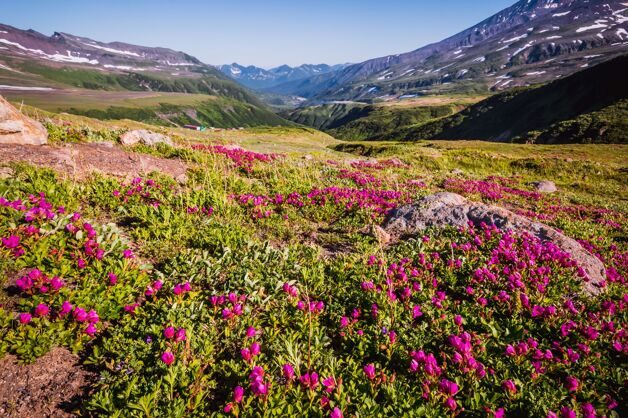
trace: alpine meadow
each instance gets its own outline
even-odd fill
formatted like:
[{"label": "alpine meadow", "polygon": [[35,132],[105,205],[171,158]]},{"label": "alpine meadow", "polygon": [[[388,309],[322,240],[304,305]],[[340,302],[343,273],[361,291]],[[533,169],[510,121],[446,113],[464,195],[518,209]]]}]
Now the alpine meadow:
[{"label": "alpine meadow", "polygon": [[628,1],[611,0],[497,0],[422,2],[281,2],[112,1],[105,4],[64,0],[57,2],[6,2],[0,28],[0,416],[13,418],[68,417],[429,417],[477,417],[620,418],[628,412]]}]

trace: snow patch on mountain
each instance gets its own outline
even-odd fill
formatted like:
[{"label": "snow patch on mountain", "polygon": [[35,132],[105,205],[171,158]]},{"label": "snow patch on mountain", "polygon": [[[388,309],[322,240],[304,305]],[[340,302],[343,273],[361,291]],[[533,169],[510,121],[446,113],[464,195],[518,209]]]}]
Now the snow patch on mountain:
[{"label": "snow patch on mountain", "polygon": [[535,43],[533,42],[528,42],[523,46],[516,50],[512,55],[513,57],[524,51],[526,49],[530,47]]},{"label": "snow patch on mountain", "polygon": [[576,33],[580,33],[586,31],[597,29],[602,29],[607,28],[607,21],[605,20],[596,20],[594,25],[587,26],[581,27],[576,30]]},{"label": "snow patch on mountain", "polygon": [[26,91],[50,91],[54,90],[53,88],[43,87],[32,87],[20,86],[4,85],[0,85],[0,90],[5,90]]},{"label": "snow patch on mountain", "polygon": [[524,35],[517,36],[513,38],[500,42],[502,43],[509,44],[523,39],[529,36],[527,35],[529,34],[522,34]]},{"label": "snow patch on mountain", "polygon": [[67,55],[62,54],[58,53],[54,54],[47,54],[41,50],[28,48],[16,42],[12,42],[5,39],[0,38],[0,43],[12,46],[24,51],[36,54],[40,56],[45,59],[58,62],[78,63],[87,64],[97,65],[99,61],[95,60],[91,60],[87,58],[73,56],[71,51],[67,51]]},{"label": "snow patch on mountain", "polygon": [[116,49],[108,47],[105,47],[91,43],[84,43],[83,41],[83,44],[89,47],[90,47],[102,50],[116,54],[123,55],[138,57],[140,57],[140,55],[134,52],[121,50]]},{"label": "snow patch on mountain", "polygon": [[116,69],[130,71],[145,71],[145,69],[130,66],[118,65],[114,65],[106,64],[102,66],[105,68],[112,69]]}]

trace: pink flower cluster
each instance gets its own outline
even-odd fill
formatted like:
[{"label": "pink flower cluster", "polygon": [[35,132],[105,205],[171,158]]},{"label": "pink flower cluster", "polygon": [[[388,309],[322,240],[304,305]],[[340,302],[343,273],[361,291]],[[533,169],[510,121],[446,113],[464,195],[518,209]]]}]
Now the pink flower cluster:
[{"label": "pink flower cluster", "polygon": [[1,238],[1,242],[3,247],[11,251],[14,257],[19,257],[24,254],[24,250],[20,246],[20,237],[16,235],[9,235],[11,236]]},{"label": "pink flower cluster", "polygon": [[137,177],[132,180],[129,184],[121,183],[121,190],[117,189],[113,191],[113,196],[120,199],[124,203],[128,203],[132,199],[136,199],[143,203],[157,208],[161,203],[160,193],[163,188],[163,186],[150,179],[144,179]]},{"label": "pink flower cluster", "polygon": [[183,282],[185,283],[180,283],[175,285],[173,289],[173,293],[178,296],[189,292],[192,290],[191,283],[189,282]]},{"label": "pink flower cluster", "polygon": [[298,310],[311,313],[317,315],[323,312],[325,307],[324,302],[320,301],[315,301],[311,300],[309,301],[299,300],[296,306]]},{"label": "pink flower cluster", "polygon": [[260,366],[255,366],[249,376],[250,386],[252,393],[256,396],[264,398],[268,395],[269,388],[269,384],[265,380],[265,373],[264,369]]},{"label": "pink flower cluster", "polygon": [[176,331],[175,328],[171,326],[169,326],[164,328],[163,333],[164,337],[168,340],[172,340],[175,342],[180,342],[185,341],[187,337],[185,328],[178,328]]},{"label": "pink flower cluster", "polygon": [[269,163],[282,157],[284,157],[280,154],[268,154],[252,152],[238,147],[231,147],[219,145],[211,145],[195,144],[191,146],[193,150],[223,155],[234,163],[236,167],[240,168],[247,172],[252,171],[254,162],[260,162]]},{"label": "pink flower cluster", "polygon": [[227,295],[214,295],[210,297],[210,302],[212,306],[216,309],[222,306],[225,306],[221,312],[223,319],[228,320],[234,319],[240,316],[244,313],[244,304],[247,298],[247,295],[238,295],[234,293],[230,293]]},{"label": "pink flower cluster", "polygon": [[351,165],[353,168],[360,169],[366,168],[367,169],[381,170],[389,168],[397,168],[408,167],[407,165],[400,161],[396,159],[386,159],[388,160],[373,161],[363,160],[359,160],[351,162]]},{"label": "pink flower cluster", "polygon": [[100,246],[97,240],[97,233],[91,224],[86,222],[80,222],[81,214],[76,211],[72,216],[69,223],[66,225],[65,230],[76,236],[79,232],[84,232],[87,238],[83,245],[84,254],[86,257],[84,258],[82,254],[75,254],[79,268],[83,268],[87,266],[86,258],[90,258],[100,260],[104,257],[105,251]]},{"label": "pink flower cluster", "polygon": [[299,299],[299,292],[297,287],[287,282],[282,285],[283,292],[287,294],[290,301],[296,301],[296,307],[298,310],[316,315],[320,314],[325,310],[325,305],[323,301],[314,300],[308,297],[302,298],[304,299]]},{"label": "pink flower cluster", "polygon": [[282,195],[270,196],[246,194],[233,196],[240,205],[253,208],[255,217],[259,218],[268,217],[283,206],[291,206],[297,208],[308,206],[321,206],[332,205],[342,207],[347,210],[366,210],[374,217],[385,214],[399,205],[410,201],[410,194],[403,192],[390,190],[345,188],[337,187],[330,187],[321,189],[314,188],[304,197],[297,193],[291,193],[286,199]]},{"label": "pink flower cluster", "polygon": [[71,313],[74,320],[80,323],[88,322],[88,326],[84,331],[86,335],[93,336],[96,334],[97,330],[95,324],[99,322],[99,317],[95,310],[91,310],[88,312],[83,309],[79,307],[74,307],[67,301],[63,303],[63,304],[59,313],[60,317],[67,315]]},{"label": "pink flower cluster", "polygon": [[495,200],[500,200],[506,198],[507,195],[519,196],[531,200],[536,201],[541,199],[541,193],[535,192],[527,191],[506,186],[502,184],[488,180],[486,181],[467,180],[458,178],[449,178],[444,181],[443,187],[447,190],[467,195],[478,194],[488,199]]},{"label": "pink flower cluster", "polygon": [[56,276],[52,277],[47,276],[38,269],[32,269],[27,274],[20,277],[15,281],[15,285],[23,292],[31,295],[37,293],[41,293],[56,292],[65,286],[63,280]]},{"label": "pink flower cluster", "polygon": [[163,283],[161,280],[157,280],[152,283],[152,284],[148,285],[144,293],[146,297],[151,297],[163,287]]},{"label": "pink flower cluster", "polygon": [[213,214],[214,210],[214,208],[210,206],[211,207],[201,207],[203,208],[195,207],[188,207],[185,211],[189,214],[195,214],[199,213],[209,217]]},{"label": "pink flower cluster", "polygon": [[176,344],[187,340],[187,334],[185,328],[179,328],[175,330],[175,328],[171,326],[166,326],[163,331],[163,336],[168,342],[169,349],[163,352],[160,357],[162,362],[167,365],[171,365],[175,361],[176,355],[170,350],[177,345]]},{"label": "pink flower cluster", "polygon": [[[75,307],[68,301],[64,301],[58,310],[56,316],[57,318],[61,319],[71,314],[71,318],[78,323],[87,323],[87,325],[83,332],[91,337],[93,337],[97,332],[96,324],[100,321],[99,316],[95,310],[86,311],[86,310],[79,307]],[[34,316],[42,318],[50,316],[50,307],[43,303],[39,303],[34,309]],[[32,319],[32,315],[28,313],[21,313],[18,317],[19,322],[24,325],[29,323]]]},{"label": "pink flower cluster", "polygon": [[241,349],[240,352],[242,359],[248,363],[252,362],[254,358],[261,354],[261,346],[258,342],[254,342],[249,346],[251,347],[246,347]]},{"label": "pink flower cluster", "polygon": [[282,285],[282,290],[286,293],[288,294],[289,298],[294,299],[294,298],[298,298],[299,292],[297,287],[287,282]]},{"label": "pink flower cluster", "polygon": [[55,209],[53,205],[45,199],[45,193],[40,193],[36,195],[30,195],[27,201],[20,199],[10,201],[5,198],[0,196],[0,207],[6,208],[15,211],[24,213],[23,220],[30,224],[19,228],[23,235],[19,236],[18,231],[0,239],[0,249],[4,248],[10,251],[15,258],[21,257],[25,252],[23,241],[24,236],[33,236],[39,234],[39,228],[34,223],[51,220],[55,218],[57,214],[61,214],[65,213],[65,209],[62,205]]},{"label": "pink flower cluster", "polygon": [[338,177],[342,179],[348,179],[353,181],[357,185],[363,187],[367,186],[371,186],[378,187],[382,185],[382,181],[376,178],[372,175],[359,171],[350,171],[342,168],[339,172]]}]

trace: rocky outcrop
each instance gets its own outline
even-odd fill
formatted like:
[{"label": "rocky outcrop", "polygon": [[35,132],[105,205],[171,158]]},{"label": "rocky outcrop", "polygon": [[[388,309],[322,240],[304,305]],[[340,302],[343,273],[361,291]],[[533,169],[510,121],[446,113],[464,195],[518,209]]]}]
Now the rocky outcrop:
[{"label": "rocky outcrop", "polygon": [[179,159],[167,159],[144,154],[127,152],[120,147],[113,147],[105,143],[81,143],[55,147],[47,145],[37,147],[13,144],[0,144],[0,163],[21,162],[26,162],[31,165],[50,168],[65,175],[69,175],[74,179],[87,179],[95,172],[125,178],[131,178],[145,175],[154,171],[171,176],[181,182],[186,180],[187,164]]},{"label": "rocky outcrop", "polygon": [[0,95],[0,144],[40,145],[45,144],[48,138],[48,133],[44,126],[40,123],[23,115],[18,110],[2,97]]},{"label": "rocky outcrop", "polygon": [[172,141],[168,136],[146,130],[132,130],[128,131],[121,135],[120,140],[121,144],[125,146],[130,146],[135,145],[139,143],[149,146],[154,146],[160,143],[162,143],[170,146],[174,145]]},{"label": "rocky outcrop", "polygon": [[604,266],[600,260],[586,250],[575,240],[544,224],[536,222],[498,206],[469,201],[462,196],[452,193],[444,192],[428,196],[412,204],[397,208],[389,214],[383,225],[384,230],[390,234],[393,239],[398,239],[403,236],[414,235],[429,228],[443,228],[447,226],[460,227],[465,227],[471,222],[477,225],[483,222],[489,225],[493,224],[499,228],[531,233],[543,241],[550,241],[569,254],[586,273],[589,279],[584,286],[585,290],[591,294],[599,294],[599,284],[605,280],[606,273]]}]

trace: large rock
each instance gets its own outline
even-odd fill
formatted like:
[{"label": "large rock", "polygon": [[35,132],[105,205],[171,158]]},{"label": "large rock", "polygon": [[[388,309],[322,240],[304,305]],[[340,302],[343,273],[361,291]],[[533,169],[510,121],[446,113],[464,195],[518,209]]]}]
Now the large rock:
[{"label": "large rock", "polygon": [[42,124],[25,116],[0,95],[0,144],[42,145],[46,143],[48,138],[48,132]]},{"label": "large rock", "polygon": [[575,240],[542,223],[536,222],[500,207],[471,201],[457,194],[446,192],[428,196],[412,204],[401,207],[391,212],[385,221],[383,227],[394,239],[407,235],[414,235],[430,227],[442,228],[447,226],[464,227],[471,222],[477,225],[483,222],[489,225],[493,224],[501,229],[509,229],[519,231],[526,231],[545,241],[550,241],[569,254],[587,274],[589,279],[585,284],[585,290],[591,294],[597,294],[600,290],[599,284],[605,280],[606,272],[603,263],[597,258],[586,250]]},{"label": "large rock", "polygon": [[128,131],[121,135],[120,139],[121,145],[129,146],[141,143],[148,146],[154,146],[160,143],[172,146],[173,144],[172,140],[168,136],[146,130],[132,130]]}]

